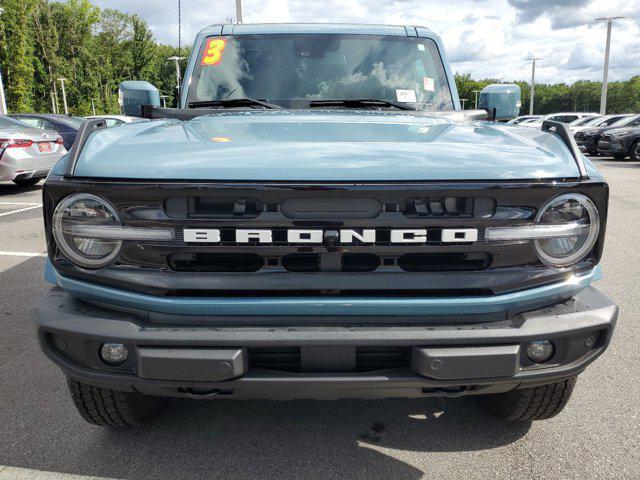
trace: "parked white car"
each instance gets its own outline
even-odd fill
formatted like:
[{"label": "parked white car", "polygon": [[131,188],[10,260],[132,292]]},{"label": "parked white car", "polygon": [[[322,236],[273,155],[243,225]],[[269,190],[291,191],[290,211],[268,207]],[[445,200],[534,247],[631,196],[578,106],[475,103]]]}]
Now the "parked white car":
[{"label": "parked white car", "polygon": [[536,121],[542,117],[542,115],[523,115],[511,120],[506,123],[508,125],[517,125],[523,123],[528,123],[534,121]]},{"label": "parked white car", "polygon": [[110,127],[127,123],[132,123],[136,122],[147,121],[148,120],[136,117],[122,115],[98,115],[94,116],[87,116],[86,119],[105,119],[106,121],[107,127]]},{"label": "parked white car", "polygon": [[561,112],[559,113],[549,114],[544,116],[537,120],[532,122],[523,123],[522,125],[527,127],[534,128],[541,128],[544,121],[555,121],[568,124],[575,121],[586,117],[591,118],[601,116],[597,113],[583,112]]}]

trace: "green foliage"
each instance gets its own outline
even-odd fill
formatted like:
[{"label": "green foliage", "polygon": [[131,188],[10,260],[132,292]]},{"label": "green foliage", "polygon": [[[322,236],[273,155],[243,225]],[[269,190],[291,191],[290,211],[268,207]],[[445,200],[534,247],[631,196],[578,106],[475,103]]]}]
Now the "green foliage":
[{"label": "green foliage", "polygon": [[[557,84],[535,84],[534,114],[543,114],[566,111],[599,112],[602,83],[582,80],[569,85],[563,83]],[[608,83],[607,113],[640,113],[640,76],[636,76],[627,81],[621,82],[612,82]],[[461,74],[455,73],[455,80],[461,98],[467,98],[466,108],[474,108],[474,95],[473,90],[480,90],[490,83],[501,83],[494,79],[473,80],[469,74]],[[521,114],[529,114],[530,92],[530,84],[522,81],[508,82],[520,85],[522,96],[522,103]]]},{"label": "green foliage", "polygon": [[[65,86],[69,113],[79,115],[92,114],[91,100],[95,103],[96,113],[120,113],[117,91],[120,82],[127,79],[147,80],[157,86],[162,94],[168,95],[167,105],[173,105],[176,91],[175,64],[165,59],[178,54],[176,48],[156,43],[146,22],[137,16],[110,9],[101,10],[86,0],[51,1],[47,0],[0,0],[4,12],[0,17],[0,58],[9,111],[30,112],[34,111],[47,112],[52,111],[52,92],[57,100],[59,111],[63,112],[60,78],[66,78]],[[183,50],[181,56],[189,54]]]}]

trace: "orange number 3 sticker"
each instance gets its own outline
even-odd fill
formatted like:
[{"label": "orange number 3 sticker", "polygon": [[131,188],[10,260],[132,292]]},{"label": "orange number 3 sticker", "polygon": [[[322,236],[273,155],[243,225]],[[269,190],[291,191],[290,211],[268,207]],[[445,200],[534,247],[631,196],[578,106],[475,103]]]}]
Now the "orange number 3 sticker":
[{"label": "orange number 3 sticker", "polygon": [[222,59],[222,53],[226,46],[226,40],[222,38],[212,38],[207,41],[207,44],[201,62],[201,66],[211,66],[218,65]]}]

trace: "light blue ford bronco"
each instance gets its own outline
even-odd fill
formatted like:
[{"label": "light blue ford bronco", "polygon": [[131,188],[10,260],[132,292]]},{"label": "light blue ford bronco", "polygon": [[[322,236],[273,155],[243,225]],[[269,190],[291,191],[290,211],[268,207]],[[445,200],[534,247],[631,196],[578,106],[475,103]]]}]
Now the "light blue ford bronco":
[{"label": "light blue ford bronco", "polygon": [[157,89],[145,82],[126,82],[120,87],[123,110],[152,120],[105,129],[102,120],[85,122],[71,151],[50,173],[43,190],[48,253],[44,278],[53,285],[33,310],[42,351],[65,373],[75,406],[89,423],[107,426],[136,426],[158,413],[165,397],[208,399],[316,399],[457,396],[473,395],[498,418],[523,421],[549,418],[561,411],[571,394],[577,376],[608,347],[617,317],[617,306],[590,285],[599,278],[607,214],[608,187],[596,168],[580,153],[565,125],[546,121],[540,131],[497,123],[518,114],[519,90],[514,85],[491,85],[480,94],[479,110],[463,111],[441,40],[427,28],[409,26],[289,25],[214,25],[200,31],[189,59],[178,108],[160,108]]}]

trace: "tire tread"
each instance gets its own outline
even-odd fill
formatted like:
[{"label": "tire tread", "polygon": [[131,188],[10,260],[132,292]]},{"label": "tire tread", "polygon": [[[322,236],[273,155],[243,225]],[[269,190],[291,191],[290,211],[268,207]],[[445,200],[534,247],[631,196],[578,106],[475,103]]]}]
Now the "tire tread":
[{"label": "tire tread", "polygon": [[129,427],[141,425],[157,411],[160,399],[146,397],[135,393],[121,392],[90,385],[68,378],[67,381],[70,394],[77,410],[86,421],[94,425],[116,427]]},{"label": "tire tread", "polygon": [[514,390],[502,394],[488,395],[479,398],[483,405],[491,414],[503,419],[514,421],[528,421],[552,418],[563,410],[567,403],[575,386],[576,378],[570,378],[565,380],[557,382],[524,389]]}]

